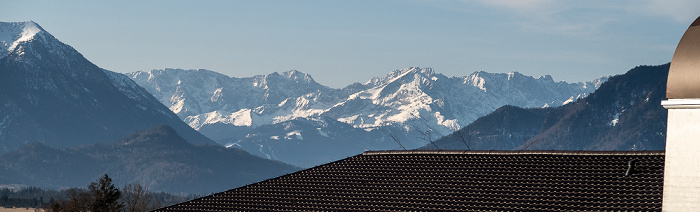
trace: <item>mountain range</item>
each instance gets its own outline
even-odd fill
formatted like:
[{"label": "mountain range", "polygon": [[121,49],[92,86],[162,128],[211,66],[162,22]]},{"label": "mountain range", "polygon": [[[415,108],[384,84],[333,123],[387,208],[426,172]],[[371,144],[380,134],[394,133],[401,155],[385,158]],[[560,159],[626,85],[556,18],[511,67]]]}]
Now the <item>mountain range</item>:
[{"label": "mountain range", "polygon": [[[665,146],[667,111],[659,103],[665,99],[666,86],[669,64],[654,66],[638,66],[621,75],[612,77],[593,93],[573,103],[554,108],[523,108],[512,106],[505,106],[488,115],[480,118],[457,132],[435,141],[437,148],[444,149],[487,149],[511,150],[516,149],[559,150],[663,150]],[[422,147],[424,149],[436,149],[433,144]]]},{"label": "mountain range", "polygon": [[392,71],[384,77],[376,77],[364,83],[355,83],[340,89],[329,88],[318,83],[308,74],[294,70],[286,72],[243,78],[237,78],[206,70],[169,69],[133,72],[126,74],[158,99],[192,127],[222,145],[244,149],[253,154],[303,167],[308,167],[354,155],[369,149],[417,148],[428,142],[449,134],[504,105],[514,105],[522,107],[552,107],[568,104],[593,92],[607,77],[583,83],[555,82],[549,75],[536,78],[523,75],[517,72],[497,74],[480,71],[461,77],[447,77],[430,68],[413,67]]}]

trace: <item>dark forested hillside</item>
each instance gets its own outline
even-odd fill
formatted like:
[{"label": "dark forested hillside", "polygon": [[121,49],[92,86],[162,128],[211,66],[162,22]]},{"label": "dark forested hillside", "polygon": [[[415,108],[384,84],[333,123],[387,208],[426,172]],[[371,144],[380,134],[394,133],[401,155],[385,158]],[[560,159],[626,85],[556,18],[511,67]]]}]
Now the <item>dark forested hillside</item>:
[{"label": "dark forested hillside", "polygon": [[[550,109],[525,109],[508,105],[500,108],[488,115],[478,119],[471,124],[459,131],[439,139],[436,143],[440,149],[472,149],[492,149],[507,150],[514,149],[521,145],[527,140],[537,135],[540,130],[548,112],[553,111]],[[434,148],[433,144],[425,147],[430,147]]]},{"label": "dark forested hillside", "polygon": [[132,183],[136,182],[149,187],[151,191],[163,191],[175,193],[197,193],[206,194],[236,187],[296,171],[298,168],[278,162],[264,159],[251,155],[239,149],[205,145],[196,146],[187,142],[168,126],[160,126],[130,135],[112,144],[93,144],[63,149],[56,149],[37,142],[26,144],[18,150],[0,155],[0,184],[22,184],[50,188],[81,187],[104,174],[109,174],[115,180],[115,184]]},{"label": "dark forested hillside", "polygon": [[[440,149],[467,149],[467,145],[472,149],[494,149],[507,150],[511,149],[572,150],[664,150],[667,113],[660,103],[664,98],[669,64],[655,66],[639,66],[622,75],[611,78],[592,94],[575,102],[556,108],[542,108],[524,109],[511,106],[505,106],[486,116],[480,118],[462,129],[435,142]],[[422,148],[436,148],[430,145]]]}]

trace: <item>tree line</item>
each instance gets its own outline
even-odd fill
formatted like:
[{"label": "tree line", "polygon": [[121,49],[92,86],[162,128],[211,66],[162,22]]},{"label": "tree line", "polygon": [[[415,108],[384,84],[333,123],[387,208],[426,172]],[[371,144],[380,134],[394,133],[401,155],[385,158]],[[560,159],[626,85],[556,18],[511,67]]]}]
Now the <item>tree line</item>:
[{"label": "tree line", "polygon": [[151,192],[146,188],[140,184],[128,184],[120,189],[113,184],[111,178],[106,174],[95,181],[90,183],[87,188],[73,188],[62,190],[46,190],[35,187],[29,187],[18,190],[14,190],[7,188],[0,189],[0,207],[11,208],[40,208],[47,212],[71,212],[75,211],[108,212],[138,212],[155,210],[161,207],[178,203],[200,197],[200,195],[175,195],[163,192]]}]

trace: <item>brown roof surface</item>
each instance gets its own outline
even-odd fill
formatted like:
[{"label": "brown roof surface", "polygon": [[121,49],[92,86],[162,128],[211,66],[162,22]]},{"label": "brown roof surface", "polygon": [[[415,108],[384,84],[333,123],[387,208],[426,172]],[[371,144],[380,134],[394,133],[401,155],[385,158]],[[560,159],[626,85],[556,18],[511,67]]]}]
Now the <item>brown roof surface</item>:
[{"label": "brown roof surface", "polygon": [[[327,164],[164,208],[158,211],[389,211],[572,211],[603,211],[607,210],[660,211],[662,199],[664,151],[608,152],[576,151],[379,151],[365,153]],[[629,161],[637,159],[632,175],[626,176]]]}]

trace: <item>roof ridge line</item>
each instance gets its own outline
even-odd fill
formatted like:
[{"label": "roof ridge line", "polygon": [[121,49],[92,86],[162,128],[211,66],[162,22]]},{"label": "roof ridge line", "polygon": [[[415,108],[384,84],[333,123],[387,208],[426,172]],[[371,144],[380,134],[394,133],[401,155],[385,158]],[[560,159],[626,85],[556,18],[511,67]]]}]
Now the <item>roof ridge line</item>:
[{"label": "roof ridge line", "polygon": [[596,151],[574,150],[381,150],[379,151],[366,151],[361,154],[364,155],[380,155],[403,154],[481,154],[504,155],[523,155],[538,154],[561,155],[665,155],[665,151],[663,150],[628,151]]}]

